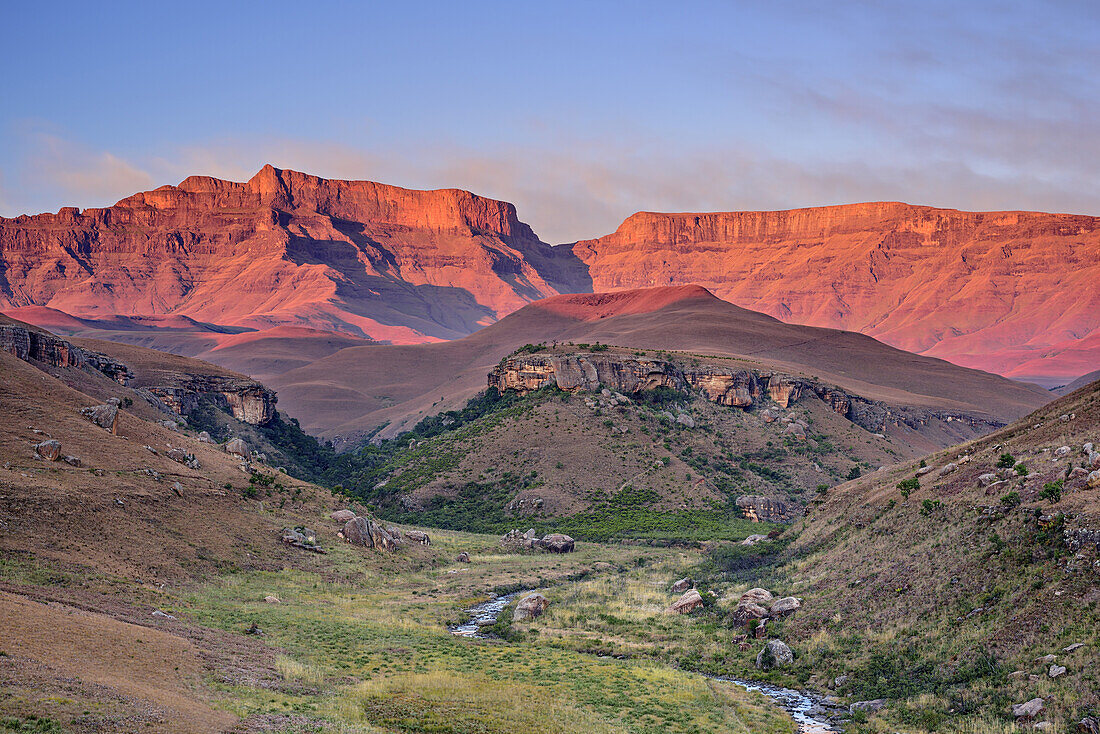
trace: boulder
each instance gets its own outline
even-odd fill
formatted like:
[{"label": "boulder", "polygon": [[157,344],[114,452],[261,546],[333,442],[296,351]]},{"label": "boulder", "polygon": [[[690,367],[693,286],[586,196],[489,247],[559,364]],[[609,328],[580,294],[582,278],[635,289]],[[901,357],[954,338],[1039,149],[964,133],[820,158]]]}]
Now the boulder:
[{"label": "boulder", "polygon": [[1053,679],[1065,674],[1067,670],[1066,667],[1055,664],[1052,664],[1048,670],[1048,676]]},{"label": "boulder", "polygon": [[455,561],[459,563],[470,563],[470,557],[467,552],[463,551],[456,556]]},{"label": "boulder", "polygon": [[425,532],[417,530],[409,530],[405,532],[405,536],[409,541],[427,546],[431,544],[429,535]]},{"label": "boulder", "polygon": [[690,577],[686,577],[675,582],[671,588],[671,592],[675,594],[682,594],[693,587],[693,581]]},{"label": "boulder", "polygon": [[542,595],[537,593],[533,593],[523,598],[517,605],[513,613],[513,622],[531,620],[541,616],[551,602]]},{"label": "boulder", "polygon": [[954,462],[949,462],[939,472],[941,476],[949,474],[953,472],[958,468],[958,464]]},{"label": "boulder", "polygon": [[880,710],[885,706],[887,702],[886,699],[874,699],[872,700],[853,702],[849,707],[849,712],[854,713],[857,711],[872,712]]},{"label": "boulder", "polygon": [[202,430],[197,436],[197,441],[210,444],[216,443],[208,431]]},{"label": "boulder", "polygon": [[82,460],[78,457],[70,455],[66,455],[62,457],[62,461],[71,466],[78,467],[82,467]]},{"label": "boulder", "polygon": [[843,674],[833,679],[833,688],[838,689],[842,688],[847,682],[850,676]]},{"label": "boulder", "polygon": [[184,495],[184,489],[182,484],[175,480],[171,486],[172,491],[178,496],[182,498]]},{"label": "boulder", "polygon": [[690,589],[669,607],[667,613],[684,614],[689,613],[703,605],[703,599],[699,592],[695,589]]},{"label": "boulder", "polygon": [[763,606],[770,606],[774,599],[773,595],[765,589],[761,588],[753,588],[742,594],[738,603],[754,603]]},{"label": "boulder", "polygon": [[332,512],[329,517],[334,521],[342,524],[354,519],[356,515],[353,511],[346,509],[343,509]]},{"label": "boulder", "polygon": [[742,625],[753,619],[766,619],[769,615],[768,607],[752,602],[743,601],[738,604],[733,613],[732,617],[735,624]]},{"label": "boulder", "polygon": [[767,540],[767,536],[760,534],[748,535],[742,542],[741,540],[741,545],[747,546],[751,546],[756,544]]},{"label": "boulder", "polygon": [[928,466],[920,467],[916,470],[915,475],[918,477],[926,475],[932,471],[934,467]]},{"label": "boulder", "polygon": [[769,640],[758,654],[756,660],[756,668],[762,670],[768,670],[777,667],[784,667],[793,662],[793,653],[787,645],[779,640]]},{"label": "boulder", "polygon": [[1025,718],[1031,718],[1044,709],[1044,703],[1042,698],[1034,698],[1023,703],[1012,705],[1012,714],[1018,719]]},{"label": "boulder", "polygon": [[760,413],[761,419],[766,423],[772,423],[776,421],[779,416],[777,412],[770,409],[766,409]]},{"label": "boulder", "polygon": [[996,473],[983,473],[978,478],[978,482],[980,486],[987,487],[997,482],[999,478]]},{"label": "boulder", "polygon": [[1088,476],[1087,481],[1087,487],[1090,489],[1100,488],[1100,469],[1092,471]]},{"label": "boulder", "polygon": [[687,428],[691,429],[695,427],[695,422],[693,418],[689,415],[685,413],[680,413],[676,418],[676,423],[682,425]]},{"label": "boulder", "polygon": [[567,535],[554,533],[547,535],[535,542],[536,546],[547,551],[557,553],[562,553],[573,552],[575,545],[574,539]]},{"label": "boulder", "polygon": [[1092,716],[1087,716],[1077,723],[1077,731],[1081,734],[1100,734],[1100,717]]},{"label": "boulder", "polygon": [[61,445],[60,441],[52,439],[34,445],[34,451],[35,455],[48,461],[57,461],[61,455]]},{"label": "boulder", "polygon": [[345,524],[342,531],[345,541],[353,544],[385,551],[394,551],[399,547],[400,541],[390,532],[380,524],[370,519],[362,517],[356,517]]},{"label": "boulder", "polygon": [[783,617],[793,613],[801,607],[801,602],[798,598],[792,597],[785,597],[775,601],[771,606],[770,611],[770,616],[777,617]]},{"label": "boulder", "polygon": [[229,440],[225,446],[224,452],[244,458],[248,458],[249,454],[248,448],[245,442],[238,437]]},{"label": "boulder", "polygon": [[797,423],[792,423],[786,426],[785,433],[793,435],[797,439],[804,440],[806,437],[805,429]]},{"label": "boulder", "polygon": [[1083,643],[1073,643],[1063,648],[1063,652],[1067,653],[1071,653],[1085,646]]},{"label": "boulder", "polygon": [[117,434],[117,420],[120,401],[116,398],[111,398],[104,404],[81,409],[81,414],[90,421],[113,434]]},{"label": "boulder", "polygon": [[281,600],[275,595],[269,595],[264,598],[265,603],[274,604],[281,603]]},{"label": "boulder", "polygon": [[1063,457],[1068,455],[1071,453],[1071,449],[1068,445],[1064,445],[1055,449],[1053,453],[1054,457]]}]

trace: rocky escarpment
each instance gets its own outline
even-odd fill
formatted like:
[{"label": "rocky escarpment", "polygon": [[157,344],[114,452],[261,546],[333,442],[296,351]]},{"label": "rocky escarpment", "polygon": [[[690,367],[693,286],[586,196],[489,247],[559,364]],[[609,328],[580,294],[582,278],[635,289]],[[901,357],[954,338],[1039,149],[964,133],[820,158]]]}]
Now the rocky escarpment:
[{"label": "rocky escarpment", "polygon": [[153,395],[176,413],[185,416],[198,409],[203,401],[210,401],[218,408],[229,413],[238,420],[254,425],[265,425],[275,417],[276,394],[258,382],[244,378],[237,378],[218,375],[187,375],[170,385],[146,387],[142,388]]},{"label": "rocky escarpment", "polygon": [[1077,376],[1088,362],[1068,348],[1100,329],[1100,291],[1094,286],[1100,270],[1095,254],[1100,237],[1100,217],[1032,212],[970,212],[889,202],[879,202],[778,211],[745,211],[702,213],[636,213],[610,235],[574,244],[573,250],[586,266],[596,292],[664,285],[700,284],[724,300],[789,322],[857,331],[904,349],[1011,376],[1048,375]]},{"label": "rocky escarpment", "polygon": [[487,375],[488,386],[502,392],[508,390],[526,393],[551,385],[565,391],[608,389],[628,394],[664,387],[686,393],[691,392],[715,403],[748,410],[770,401],[785,409],[807,395],[823,400],[833,411],[869,431],[880,434],[891,426],[918,429],[932,421],[959,421],[978,429],[987,430],[1004,425],[989,419],[966,414],[891,405],[862,397],[810,379],[765,370],[732,368],[715,365],[684,365],[661,359],[614,354],[583,353],[579,354],[526,354],[507,357]]},{"label": "rocky escarpment", "polygon": [[86,369],[100,372],[124,386],[132,379],[133,373],[127,365],[102,354],[78,347],[68,341],[50,333],[28,328],[22,325],[11,323],[0,323],[0,349],[9,353],[25,361],[33,361],[55,367],[68,367]]}]

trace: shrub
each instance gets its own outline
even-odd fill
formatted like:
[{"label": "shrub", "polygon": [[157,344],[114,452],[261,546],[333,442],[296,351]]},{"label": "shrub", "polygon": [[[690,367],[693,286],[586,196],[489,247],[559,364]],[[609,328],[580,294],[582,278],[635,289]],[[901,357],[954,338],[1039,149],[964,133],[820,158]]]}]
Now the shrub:
[{"label": "shrub", "polygon": [[1011,468],[1015,466],[1016,462],[1014,456],[1008,453],[1003,453],[1000,457],[997,463],[997,467],[1002,468]]},{"label": "shrub", "polygon": [[920,511],[923,516],[929,516],[934,512],[941,508],[942,504],[940,500],[924,499]]},{"label": "shrub", "polygon": [[859,466],[855,464],[849,471],[846,477],[847,480],[852,480],[861,477],[861,471]]},{"label": "shrub", "polygon": [[914,477],[902,481],[897,484],[897,488],[901,491],[903,498],[907,499],[913,490],[919,489],[920,485],[918,479]]},{"label": "shrub", "polygon": [[1052,504],[1060,501],[1063,488],[1063,480],[1059,480],[1052,482],[1045,483],[1042,490],[1040,492],[1038,497],[1050,500]]},{"label": "shrub", "polygon": [[819,495],[826,495],[829,489],[829,485],[825,484],[817,484],[816,490]]},{"label": "shrub", "polygon": [[1022,501],[1018,492],[1014,491],[1008,493],[1001,497],[1000,501],[1005,507],[1010,508],[1018,507]]},{"label": "shrub", "polygon": [[1029,472],[1028,468],[1025,464],[1021,463],[1017,463],[1014,467],[1015,471],[1018,476],[1027,476]]}]

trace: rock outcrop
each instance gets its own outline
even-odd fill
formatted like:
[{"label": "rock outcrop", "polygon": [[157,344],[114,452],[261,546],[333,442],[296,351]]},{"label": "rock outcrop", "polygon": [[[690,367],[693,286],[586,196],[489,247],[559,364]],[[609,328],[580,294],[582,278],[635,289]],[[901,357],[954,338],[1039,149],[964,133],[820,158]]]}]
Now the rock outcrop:
[{"label": "rock outcrop", "polygon": [[98,352],[83,349],[60,337],[44,331],[29,328],[17,322],[0,324],[0,349],[26,361],[37,362],[54,367],[79,368],[102,373],[125,387],[133,376],[132,370],[126,365]]},{"label": "rock outcrop", "polygon": [[695,589],[690,589],[679,598],[668,608],[667,612],[671,614],[687,614],[704,605],[701,594]]},{"label": "rock outcrop", "polygon": [[735,503],[746,519],[756,522],[789,523],[798,515],[796,508],[781,501],[765,497],[753,495],[744,495],[736,499]]},{"label": "rock outcrop", "polygon": [[81,409],[81,414],[93,423],[108,431],[113,434],[117,434],[117,425],[120,402],[117,398],[111,398],[104,404],[88,407]]},{"label": "rock outcrop", "polygon": [[[769,402],[785,409],[807,396],[813,396],[827,403],[832,410],[868,431],[879,434],[892,426],[906,426],[915,430],[933,421],[959,421],[984,431],[999,427],[1004,423],[965,413],[896,406],[850,394],[836,387],[811,380],[767,371],[731,368],[714,365],[686,365],[660,359],[612,353],[516,354],[505,358],[487,374],[488,387],[499,391],[514,390],[522,394],[552,386],[569,392],[592,391],[602,388],[629,395],[662,387],[700,396],[714,403],[745,409],[761,407]],[[765,422],[773,422],[778,415],[766,408],[760,413]],[[790,432],[805,437],[803,427]]]},{"label": "rock outcrop", "polygon": [[342,530],[344,540],[353,544],[384,551],[394,551],[400,547],[402,541],[389,530],[376,521],[363,517],[356,517],[345,524]]},{"label": "rock outcrop", "polygon": [[199,407],[201,401],[209,400],[217,407],[243,422],[255,425],[265,425],[274,418],[277,398],[274,392],[255,380],[217,375],[183,375],[171,385],[151,386],[145,388],[176,413],[185,416]]}]

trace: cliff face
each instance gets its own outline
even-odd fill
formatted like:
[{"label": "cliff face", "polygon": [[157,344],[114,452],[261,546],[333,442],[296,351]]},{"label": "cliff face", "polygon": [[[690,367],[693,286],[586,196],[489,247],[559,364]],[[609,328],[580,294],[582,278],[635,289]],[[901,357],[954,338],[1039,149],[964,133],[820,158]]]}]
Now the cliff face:
[{"label": "cliff face", "polygon": [[256,381],[209,375],[185,376],[175,384],[144,388],[180,415],[186,416],[199,407],[203,400],[208,400],[220,409],[231,414],[235,419],[254,425],[265,425],[275,417],[276,394]]},{"label": "cliff face", "polygon": [[957,422],[985,431],[1005,424],[957,411],[937,411],[905,406],[893,406],[880,401],[868,399],[813,380],[767,371],[728,368],[714,365],[686,365],[658,359],[611,354],[582,354],[558,355],[516,355],[506,358],[487,375],[488,387],[503,392],[510,389],[524,394],[550,385],[567,391],[591,391],[605,388],[625,394],[632,394],[661,387],[699,395],[712,402],[746,410],[772,403],[784,409],[806,397],[823,400],[835,412],[870,432],[881,433],[892,427],[906,426],[916,431],[934,421]]},{"label": "cliff face", "polygon": [[35,361],[54,367],[67,367],[88,369],[100,372],[122,385],[127,385],[134,375],[128,366],[102,354],[80,348],[65,340],[52,334],[32,329],[13,323],[0,323],[0,350],[7,352],[25,361]]},{"label": "cliff face", "polygon": [[407,343],[465,335],[530,301],[557,293],[568,267],[518,219],[513,205],[457,190],[416,191],[364,181],[334,181],[267,166],[245,184],[200,176],[129,197],[108,208],[0,219],[0,308],[43,305],[81,316],[176,314],[225,325],[303,324]]},{"label": "cliff face", "polygon": [[1100,221],[1097,217],[1023,212],[974,213],[895,203],[872,203],[785,211],[690,214],[639,213],[627,219],[613,235],[577,243],[572,250],[586,264],[595,291],[698,282],[725,300],[791,322],[859,331],[898,347],[998,373],[1028,377],[1014,368],[1042,355],[1041,364],[1021,368],[1032,374],[1079,374],[1077,363],[1059,363],[1062,341],[1075,342],[1100,331],[1100,260]]}]

